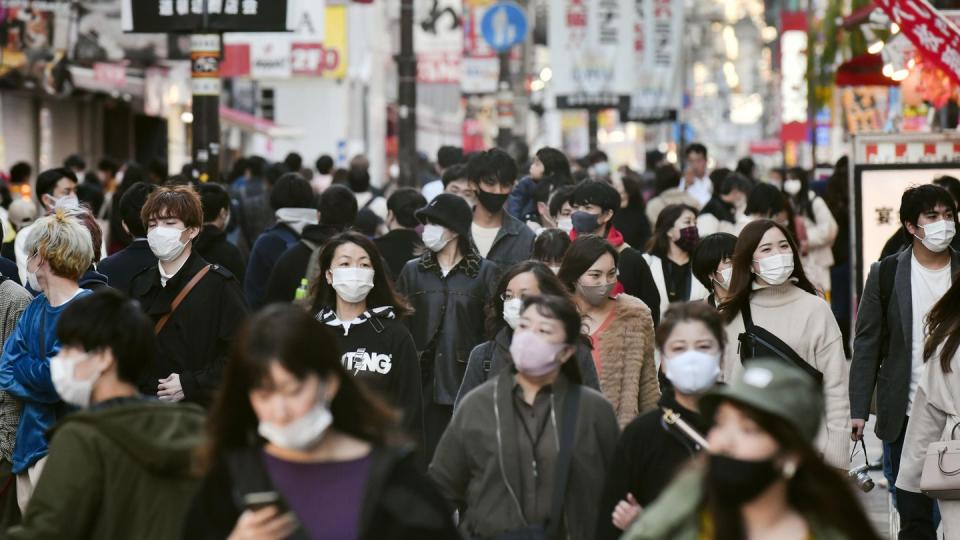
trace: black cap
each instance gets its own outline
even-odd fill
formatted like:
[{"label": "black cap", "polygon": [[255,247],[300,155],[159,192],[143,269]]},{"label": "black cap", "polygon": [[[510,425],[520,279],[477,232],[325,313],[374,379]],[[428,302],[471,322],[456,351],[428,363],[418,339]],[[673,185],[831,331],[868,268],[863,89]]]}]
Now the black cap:
[{"label": "black cap", "polygon": [[471,238],[471,228],[473,217],[472,211],[469,205],[464,199],[457,195],[442,192],[423,208],[419,209],[414,215],[421,223],[426,224],[427,218],[448,228],[462,237]]}]

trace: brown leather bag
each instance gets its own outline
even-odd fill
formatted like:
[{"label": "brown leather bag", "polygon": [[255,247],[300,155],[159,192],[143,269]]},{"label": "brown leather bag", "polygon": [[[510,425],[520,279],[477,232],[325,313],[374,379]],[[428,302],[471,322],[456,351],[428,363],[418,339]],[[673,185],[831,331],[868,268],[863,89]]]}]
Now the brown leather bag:
[{"label": "brown leather bag", "polygon": [[195,274],[195,275],[173,300],[170,311],[160,318],[155,325],[155,334],[158,335],[174,312],[186,297],[205,275],[209,272],[213,265],[208,265]]}]

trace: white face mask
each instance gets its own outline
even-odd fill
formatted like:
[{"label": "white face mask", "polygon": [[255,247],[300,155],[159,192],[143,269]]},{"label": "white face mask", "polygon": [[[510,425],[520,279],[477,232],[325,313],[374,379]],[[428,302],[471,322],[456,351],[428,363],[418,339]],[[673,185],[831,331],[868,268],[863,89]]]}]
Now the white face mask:
[{"label": "white face mask", "polygon": [[792,254],[777,254],[755,261],[759,268],[758,275],[765,281],[771,285],[779,285],[785,283],[794,271],[794,259]]},{"label": "white face mask", "polygon": [[568,217],[560,217],[557,222],[557,227],[564,232],[569,234],[573,229],[572,217],[566,216]]},{"label": "white face mask", "polygon": [[333,415],[324,401],[318,400],[316,404],[302,416],[283,426],[264,421],[259,422],[258,433],[272,444],[285,449],[297,451],[305,451],[310,449],[318,443],[333,422]]},{"label": "white face mask", "polygon": [[515,330],[519,323],[523,301],[519,298],[512,298],[512,299],[505,301],[503,305],[503,315],[504,321],[508,324],[510,328]]},{"label": "white face mask", "polygon": [[184,230],[173,227],[158,226],[148,232],[147,238],[150,249],[160,261],[168,261],[173,260],[180,256],[186,247],[186,243],[181,241],[181,236]]},{"label": "white face mask", "polygon": [[64,358],[62,352],[50,360],[50,372],[52,382],[56,391],[65,403],[82,408],[88,407],[90,403],[94,384],[99,377],[99,372],[88,379],[82,380],[75,379],[74,372],[76,364],[89,358],[89,354],[85,354],[72,358]]},{"label": "white face mask", "polygon": [[729,290],[732,277],[732,272],[733,270],[732,266],[718,272],[720,279],[718,280],[714,280],[715,284],[725,290]]},{"label": "white face mask", "polygon": [[925,234],[924,238],[920,239],[923,245],[931,251],[939,253],[947,249],[950,245],[956,233],[956,227],[954,221],[941,220],[925,225],[918,226],[923,229]]},{"label": "white face mask", "polygon": [[351,303],[357,303],[363,301],[373,287],[374,272],[373,268],[344,267],[331,269],[332,279],[332,286],[339,296],[345,301]]},{"label": "white face mask", "polygon": [[79,208],[79,198],[74,194],[71,194],[56,198],[49,196],[53,203],[53,208],[61,208],[71,210]]},{"label": "white face mask", "polygon": [[788,179],[783,184],[783,191],[792,196],[796,195],[800,192],[802,188],[802,184],[800,180],[794,179]]},{"label": "white face mask", "polygon": [[550,266],[551,271],[556,275],[558,275],[561,268],[560,266]]},{"label": "white face mask", "polygon": [[428,224],[423,228],[422,239],[425,246],[433,252],[439,252],[453,239],[444,239],[446,228],[442,226],[434,224]]},{"label": "white face mask", "polygon": [[665,376],[671,381],[677,391],[689,395],[694,395],[702,393],[714,385],[720,373],[720,354],[711,354],[691,349],[682,352],[666,360]]}]

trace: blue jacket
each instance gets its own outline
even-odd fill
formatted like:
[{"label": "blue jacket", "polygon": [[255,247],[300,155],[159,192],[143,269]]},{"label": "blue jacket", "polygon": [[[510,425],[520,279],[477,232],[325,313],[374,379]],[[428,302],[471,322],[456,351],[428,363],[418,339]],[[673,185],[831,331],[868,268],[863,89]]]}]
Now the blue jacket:
[{"label": "blue jacket", "polygon": [[277,261],[284,252],[298,242],[300,236],[288,226],[281,223],[277,223],[263,232],[257,239],[251,251],[244,282],[244,292],[249,306],[255,310],[264,304],[267,285],[271,272]]},{"label": "blue jacket", "polygon": [[[16,441],[13,456],[13,472],[19,475],[47,454],[48,446],[45,433],[57,422],[62,405],[51,379],[49,360],[59,352],[60,344],[56,336],[56,328],[60,315],[73,300],[57,307],[52,307],[45,296],[41,293],[27,307],[4,346],[0,366],[0,389],[8,391],[23,402],[23,409],[16,435]],[[82,290],[74,299],[91,294],[90,290]],[[41,356],[40,342],[42,338],[46,354]],[[41,322],[44,329],[41,335]]]},{"label": "blue jacket", "polygon": [[533,193],[538,184],[529,176],[525,176],[515,185],[507,201],[507,213],[519,220],[523,221],[529,216],[537,214],[536,204],[533,199]]}]

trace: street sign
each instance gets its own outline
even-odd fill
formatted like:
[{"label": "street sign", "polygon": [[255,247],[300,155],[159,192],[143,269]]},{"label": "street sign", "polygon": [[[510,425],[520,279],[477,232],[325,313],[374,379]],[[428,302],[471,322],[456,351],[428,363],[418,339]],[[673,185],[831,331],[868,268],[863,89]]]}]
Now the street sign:
[{"label": "street sign", "polygon": [[528,23],[525,11],[516,3],[509,0],[492,5],[486,12],[481,22],[481,32],[485,41],[497,52],[503,52],[518,44],[523,42],[528,31]]},{"label": "street sign", "polygon": [[[192,33],[201,30],[215,32],[283,32],[291,30],[298,21],[291,21],[288,15],[293,10],[288,7],[290,0],[205,0],[123,0],[122,7],[122,27],[124,32],[151,33]],[[204,13],[204,4],[206,4],[206,17]]]}]

